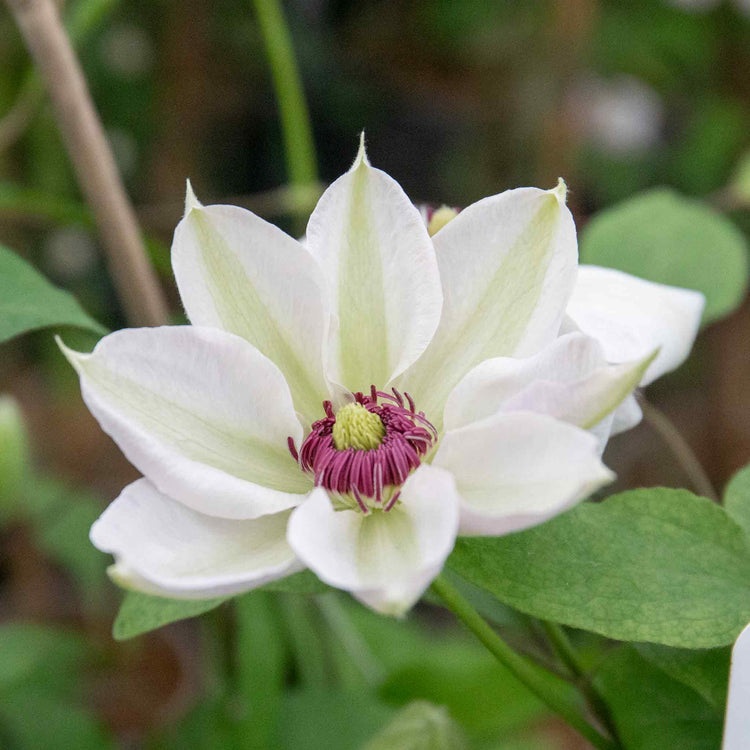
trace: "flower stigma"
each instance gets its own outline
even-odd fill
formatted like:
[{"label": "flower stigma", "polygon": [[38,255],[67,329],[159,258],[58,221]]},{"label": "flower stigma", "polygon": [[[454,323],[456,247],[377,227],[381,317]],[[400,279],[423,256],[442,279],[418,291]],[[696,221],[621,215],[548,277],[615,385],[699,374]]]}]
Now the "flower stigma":
[{"label": "flower stigma", "polygon": [[375,449],[381,444],[385,434],[385,427],[378,414],[365,408],[362,404],[355,401],[342,407],[337,414],[332,430],[333,443],[336,449],[340,451],[350,448],[361,450],[370,450]]},{"label": "flower stigma", "polygon": [[443,205],[429,214],[428,223],[428,232],[431,238],[458,215],[459,211],[458,209]]},{"label": "flower stigma", "polygon": [[392,394],[379,391],[373,385],[369,394],[354,393],[352,401],[335,412],[330,401],[323,402],[326,417],[314,422],[298,453],[292,438],[288,440],[289,449],[303,471],[313,475],[316,486],[326,489],[337,510],[352,509],[368,514],[374,510],[390,511],[398,503],[402,485],[437,441],[437,431],[422,412],[418,412],[412,398],[393,389]]}]

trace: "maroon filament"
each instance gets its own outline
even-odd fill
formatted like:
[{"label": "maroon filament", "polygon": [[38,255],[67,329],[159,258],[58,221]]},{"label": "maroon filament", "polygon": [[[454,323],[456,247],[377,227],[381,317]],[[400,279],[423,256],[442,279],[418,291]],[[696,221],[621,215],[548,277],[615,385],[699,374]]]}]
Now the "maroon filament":
[{"label": "maroon filament", "polygon": [[395,388],[392,394],[378,391],[373,385],[368,396],[360,392],[353,394],[355,402],[380,418],[386,430],[380,446],[367,450],[350,447],[339,451],[334,444],[333,429],[336,419],[331,402],[323,402],[326,417],[313,423],[311,431],[303,443],[298,454],[293,441],[289,438],[289,450],[303,470],[313,475],[315,484],[337,495],[352,497],[363,512],[369,512],[368,499],[388,511],[395,505],[402,485],[437,439],[437,432],[421,411],[417,412],[413,399],[407,393],[404,398]]}]

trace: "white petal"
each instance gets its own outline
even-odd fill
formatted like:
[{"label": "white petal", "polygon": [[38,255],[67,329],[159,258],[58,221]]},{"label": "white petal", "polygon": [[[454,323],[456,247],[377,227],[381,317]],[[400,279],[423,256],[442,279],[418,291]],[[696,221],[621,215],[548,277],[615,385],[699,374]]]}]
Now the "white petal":
[{"label": "white petal", "polygon": [[534,188],[516,189],[479,201],[463,211],[433,237],[444,291],[443,313],[438,331],[425,354],[404,376],[399,387],[412,395],[431,421],[439,423],[447,395],[467,372],[485,359],[501,356],[527,356],[540,350],[557,336],[567,302],[575,281],[577,249],[574,221],[564,202],[565,192],[563,182],[555,190],[545,191]]},{"label": "white petal", "polygon": [[454,476],[461,500],[461,534],[502,535],[536,525],[562,512],[615,477],[601,462],[596,438],[584,430],[543,415],[524,412],[514,412],[497,415],[463,428],[446,432],[432,464],[449,470]]},{"label": "white petal", "polygon": [[204,207],[193,198],[189,189],[185,216],[176,229],[172,249],[172,262],[181,297],[189,318],[194,325],[216,327],[243,337],[275,363],[285,375],[298,410],[310,421],[321,417],[322,401],[329,397],[323,370],[323,350],[328,314],[323,301],[321,275],[316,262],[301,244],[274,226],[242,208],[222,205]]},{"label": "white petal", "polygon": [[614,417],[610,434],[615,435],[630,429],[640,423],[643,415],[635,397],[631,395],[623,401],[621,405],[614,411]]},{"label": "white petal", "polygon": [[174,598],[201,599],[225,596],[248,590],[296,571],[300,566],[286,540],[286,527],[291,510],[252,520],[221,519],[201,514],[162,494],[147,480],[141,479],[128,486],[93,525],[90,534],[92,543],[101,551],[113,554],[117,560],[111,574],[118,584],[148,593]]},{"label": "white petal", "polygon": [[317,488],[292,514],[288,529],[288,540],[298,557],[326,583],[351,592],[356,598],[379,612],[398,616],[404,614],[419,598],[430,583],[439,573],[454,544],[458,525],[458,500],[453,479],[448,472],[423,464],[404,484],[400,503],[388,513],[377,510],[366,516],[354,510],[335,511],[325,491]]},{"label": "white petal", "polygon": [[602,342],[607,360],[617,363],[639,359],[660,347],[659,353],[641,381],[643,385],[678,367],[688,356],[698,331],[704,303],[704,296],[697,292],[650,282],[613,269],[582,265],[579,269],[577,282],[566,312],[581,330]]},{"label": "white petal", "polygon": [[500,357],[486,360],[467,373],[450,394],[445,407],[444,420],[446,429],[455,429],[492,415],[502,408],[506,403],[522,394],[537,380],[549,385],[553,383],[572,384],[587,376],[606,363],[601,346],[596,340],[579,333],[572,333],[559,337],[537,354],[527,358]]},{"label": "white petal", "polygon": [[609,436],[612,420],[607,418],[631,394],[655,354],[637,362],[611,365],[605,361],[602,349],[596,340],[579,333],[572,333],[559,338],[537,355],[526,359],[498,358],[486,360],[465,376],[449,396],[445,411],[446,429],[456,429],[499,412],[528,411],[545,414],[585,429],[596,429],[602,451]]},{"label": "white petal", "polygon": [[299,446],[303,431],[295,415],[289,390],[279,369],[243,339],[216,329],[186,326],[121,330],[102,339],[90,355],[62,349],[80,375],[83,399],[103,428],[117,443],[128,459],[164,493],[205,514],[234,518],[250,518],[296,506],[311,485],[287,450],[287,437],[292,437]]},{"label": "white petal", "polygon": [[396,181],[383,172],[370,166],[362,144],[354,166],[327,189],[311,216],[307,231],[307,242],[311,253],[318,259],[328,282],[334,314],[338,316],[338,328],[335,334],[332,377],[353,391],[367,391],[372,383],[383,388],[417,359],[430,341],[438,325],[442,302],[439,274],[433,247],[418,210],[413,206]]}]

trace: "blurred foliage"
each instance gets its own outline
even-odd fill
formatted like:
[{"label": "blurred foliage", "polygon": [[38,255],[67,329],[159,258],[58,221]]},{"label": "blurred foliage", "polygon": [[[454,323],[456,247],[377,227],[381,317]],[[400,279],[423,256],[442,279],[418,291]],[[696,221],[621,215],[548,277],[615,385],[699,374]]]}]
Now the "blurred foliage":
[{"label": "blurred foliage", "polygon": [[446,710],[423,701],[418,701],[408,705],[399,712],[390,723],[373,738],[363,746],[363,750],[390,750],[394,748],[403,748],[403,750],[464,750],[468,747],[459,728],[451,719]]},{"label": "blurred foliage", "polygon": [[99,722],[90,712],[84,709],[84,697],[81,690],[81,673],[86,663],[91,661],[92,649],[83,637],[74,633],[27,623],[0,626],[0,735],[3,747],[35,748],[44,747],[58,748],[71,747],[86,749],[110,748],[111,744]]},{"label": "blurred foliage", "polygon": [[615,723],[626,748],[634,750],[661,750],[668,747],[690,750],[714,750],[720,746],[723,720],[723,712],[712,706],[696,692],[646,661],[632,646],[627,645],[614,650],[600,669],[596,678],[603,694],[612,708]]}]

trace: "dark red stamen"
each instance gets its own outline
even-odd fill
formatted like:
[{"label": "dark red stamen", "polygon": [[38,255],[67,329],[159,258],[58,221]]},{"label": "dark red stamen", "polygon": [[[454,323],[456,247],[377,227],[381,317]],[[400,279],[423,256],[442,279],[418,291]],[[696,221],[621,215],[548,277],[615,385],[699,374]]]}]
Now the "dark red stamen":
[{"label": "dark red stamen", "polygon": [[290,435],[287,439],[288,448],[291,454],[295,461],[299,461],[299,456],[293,439]]},{"label": "dark red stamen", "polygon": [[395,505],[400,494],[400,488],[411,472],[419,466],[422,458],[430,449],[437,438],[437,431],[421,412],[417,412],[413,398],[408,394],[402,394],[394,388],[392,394],[378,391],[373,384],[367,396],[360,392],[352,394],[356,403],[379,416],[385,428],[385,434],[378,448],[366,450],[351,448],[337,450],[333,440],[333,428],[336,418],[331,401],[324,402],[325,417],[313,423],[311,431],[303,443],[298,454],[292,438],[288,442],[290,452],[303,470],[312,474],[316,485],[338,495],[352,497],[363,512],[369,512],[368,500],[388,511]]}]

